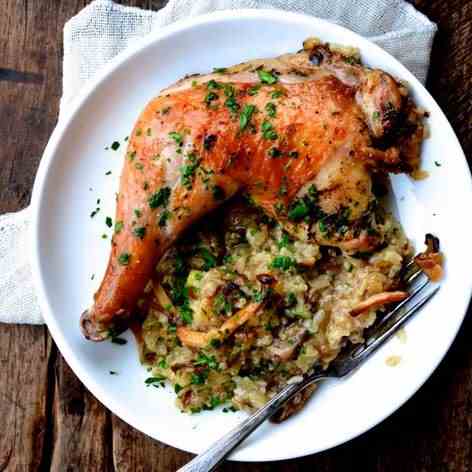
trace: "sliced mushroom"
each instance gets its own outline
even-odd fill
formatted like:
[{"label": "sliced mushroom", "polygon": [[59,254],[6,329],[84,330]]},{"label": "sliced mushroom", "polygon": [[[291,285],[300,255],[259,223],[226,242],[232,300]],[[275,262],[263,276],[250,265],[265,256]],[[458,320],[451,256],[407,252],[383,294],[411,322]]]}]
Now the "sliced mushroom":
[{"label": "sliced mushroom", "polygon": [[208,345],[213,340],[222,340],[225,338],[230,336],[234,331],[245,323],[255,315],[262,306],[262,302],[249,304],[234,315],[224,322],[220,328],[211,330],[206,332],[199,332],[183,326],[178,327],[176,332],[179,339],[183,344],[189,347],[202,348]]},{"label": "sliced mushroom", "polygon": [[286,405],[279,410],[271,417],[270,421],[276,423],[280,423],[299,411],[300,411],[316,389],[316,385],[310,385],[300,392],[293,397]]},{"label": "sliced mushroom", "polygon": [[276,339],[267,349],[271,356],[276,358],[277,361],[286,361],[292,358],[296,350],[303,341],[308,331],[304,325],[300,323],[294,323],[283,331],[280,336],[283,339]]},{"label": "sliced mushroom", "polygon": [[361,302],[351,310],[351,316],[356,316],[370,309],[377,308],[390,303],[399,302],[403,300],[408,297],[408,293],[403,291],[394,291],[392,292],[384,292],[377,294],[371,296],[365,300]]},{"label": "sliced mushroom", "polygon": [[431,234],[426,234],[425,241],[427,247],[426,251],[419,254],[414,258],[415,262],[428,277],[431,281],[436,282],[442,278],[443,274],[443,257],[440,248],[439,239]]}]

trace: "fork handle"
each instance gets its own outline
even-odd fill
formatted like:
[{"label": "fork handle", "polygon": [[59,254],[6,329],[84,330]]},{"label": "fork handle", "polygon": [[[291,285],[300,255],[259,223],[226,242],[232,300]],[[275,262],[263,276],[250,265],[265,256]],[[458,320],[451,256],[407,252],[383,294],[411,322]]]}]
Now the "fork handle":
[{"label": "fork handle", "polygon": [[273,397],[262,407],[224,436],[218,440],[204,452],[195,457],[195,458],[176,472],[208,472],[212,471],[247,437],[261,424],[276,413],[278,409],[282,406],[295,395],[309,385],[326,378],[326,374],[320,374],[312,376],[297,383],[289,384]]}]

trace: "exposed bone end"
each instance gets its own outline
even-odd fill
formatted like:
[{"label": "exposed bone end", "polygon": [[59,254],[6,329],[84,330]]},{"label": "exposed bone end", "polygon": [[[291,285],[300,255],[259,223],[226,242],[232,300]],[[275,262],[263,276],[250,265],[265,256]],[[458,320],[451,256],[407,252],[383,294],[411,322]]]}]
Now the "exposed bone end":
[{"label": "exposed bone end", "polygon": [[126,323],[129,317],[129,312],[122,310],[118,311],[113,319],[113,325],[105,325],[97,321],[93,315],[93,311],[89,310],[85,310],[82,314],[80,320],[80,325],[82,333],[86,339],[97,342],[106,340],[106,339],[117,335],[124,331],[127,328]]},{"label": "exposed bone end", "polygon": [[82,333],[86,339],[97,342],[105,340],[108,337],[107,332],[99,329],[96,323],[93,319],[89,310],[85,310],[82,314],[80,318],[80,325]]}]

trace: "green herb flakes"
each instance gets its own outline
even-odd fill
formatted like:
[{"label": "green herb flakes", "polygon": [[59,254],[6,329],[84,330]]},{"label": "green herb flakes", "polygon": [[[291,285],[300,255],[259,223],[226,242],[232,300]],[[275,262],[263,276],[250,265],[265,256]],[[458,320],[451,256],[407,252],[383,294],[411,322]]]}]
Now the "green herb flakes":
[{"label": "green herb flakes", "polygon": [[248,90],[248,95],[253,96],[257,95],[261,87],[261,85],[259,84],[257,85],[251,86]]},{"label": "green herb flakes", "polygon": [[117,141],[115,141],[111,144],[110,148],[115,151],[119,149],[120,145],[121,144]]},{"label": "green herb flakes", "polygon": [[133,230],[133,235],[142,240],[143,239],[144,239],[146,232],[146,228],[144,227],[135,227]]},{"label": "green herb flakes", "polygon": [[162,206],[162,207],[166,207],[168,203],[171,191],[169,187],[162,187],[161,189],[150,196],[148,200],[148,203],[151,209],[155,209]]},{"label": "green herb flakes", "polygon": [[211,91],[206,94],[204,101],[208,107],[209,106],[211,105],[213,101],[218,100],[219,96],[214,92]]},{"label": "green herb flakes", "polygon": [[273,129],[273,125],[269,122],[268,121],[264,121],[261,126],[262,135],[264,139],[273,140],[277,140],[278,136],[277,132]]},{"label": "green herb flakes", "polygon": [[218,362],[214,356],[208,355],[203,352],[199,352],[197,358],[194,362],[195,367],[196,366],[200,366],[207,367],[214,370],[218,368]]},{"label": "green herb flakes", "polygon": [[131,258],[131,254],[126,252],[122,252],[118,257],[118,263],[121,265],[125,266],[129,265]]},{"label": "green herb flakes", "polygon": [[168,135],[171,139],[175,141],[175,142],[178,146],[182,146],[183,144],[183,138],[182,134],[174,131],[172,133],[171,131]]},{"label": "green herb flakes", "polygon": [[121,232],[124,226],[124,225],[123,221],[116,221],[115,223],[114,230],[115,234],[117,234]]},{"label": "green herb flakes", "polygon": [[272,260],[271,264],[271,268],[279,269],[283,271],[286,271],[295,266],[296,264],[295,260],[287,256],[277,256]]},{"label": "green herb flakes", "polygon": [[189,190],[193,187],[193,179],[196,171],[200,164],[200,160],[197,155],[193,153],[188,153],[186,164],[181,167],[181,182],[184,187]]},{"label": "green herb flakes", "polygon": [[108,216],[105,219],[105,223],[110,229],[113,225],[112,218]]},{"label": "green herb flakes", "polygon": [[273,102],[269,102],[265,105],[265,109],[266,111],[268,116],[272,118],[276,116],[276,106]]},{"label": "green herb flakes", "polygon": [[261,69],[257,71],[260,81],[265,84],[271,85],[276,84],[278,80],[277,76],[270,72]]},{"label": "green herb flakes", "polygon": [[170,218],[171,214],[168,210],[164,210],[161,214],[159,218],[158,225],[160,227],[165,227],[167,223],[167,222]]},{"label": "green herb flakes", "polygon": [[246,104],[242,110],[240,116],[240,130],[242,131],[246,129],[250,123],[252,117],[256,110],[256,106],[252,104]]},{"label": "green herb flakes", "polygon": [[274,158],[280,157],[282,154],[282,152],[276,147],[271,147],[268,151],[268,153],[269,157]]},{"label": "green herb flakes", "polygon": [[309,208],[305,201],[300,199],[300,200],[296,201],[294,205],[293,204],[288,213],[288,218],[293,221],[297,221],[300,220],[309,214],[310,209]]}]

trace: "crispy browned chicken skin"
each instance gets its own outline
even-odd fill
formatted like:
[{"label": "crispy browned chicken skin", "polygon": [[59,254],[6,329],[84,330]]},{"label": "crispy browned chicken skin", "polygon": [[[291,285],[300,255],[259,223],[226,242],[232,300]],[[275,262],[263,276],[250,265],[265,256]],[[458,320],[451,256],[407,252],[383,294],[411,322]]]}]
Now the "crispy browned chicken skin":
[{"label": "crispy browned chicken skin", "polygon": [[[344,53],[309,39],[300,53],[245,63],[209,75],[188,77],[163,92],[149,103],[139,118],[130,138],[117,201],[116,228],[107,270],[91,308],[82,314],[81,327],[87,339],[101,340],[126,326],[138,300],[158,261],[173,242],[192,224],[238,192],[246,192],[252,200],[291,232],[296,232],[299,225],[308,225],[310,236],[320,244],[335,246],[352,253],[372,250],[382,241],[365,225],[374,200],[371,175],[389,172],[411,172],[418,168],[420,144],[423,138],[422,114],[416,111],[405,87],[385,72],[362,66],[356,53]],[[313,224],[321,217],[333,226],[333,231],[326,231],[325,226]]]}]

